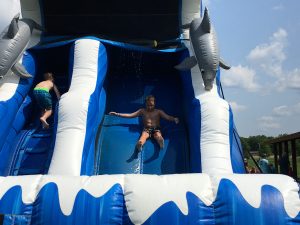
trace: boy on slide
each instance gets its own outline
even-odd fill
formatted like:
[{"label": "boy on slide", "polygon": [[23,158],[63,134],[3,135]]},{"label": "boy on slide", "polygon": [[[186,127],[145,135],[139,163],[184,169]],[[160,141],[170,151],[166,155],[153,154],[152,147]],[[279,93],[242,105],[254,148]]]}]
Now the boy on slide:
[{"label": "boy on slide", "polygon": [[47,120],[51,115],[52,113],[52,99],[50,94],[49,91],[53,89],[58,99],[60,99],[60,95],[61,96],[59,91],[54,83],[54,78],[52,73],[48,72],[44,74],[44,81],[41,82],[36,85],[33,91],[33,94],[39,106],[41,107],[42,111],[42,115],[40,118],[40,120],[44,129],[48,129],[49,127]]},{"label": "boy on slide", "polygon": [[160,149],[164,149],[164,140],[161,133],[160,124],[160,118],[162,118],[166,120],[175,122],[177,124],[179,123],[179,119],[176,117],[171,116],[167,114],[163,111],[159,109],[155,109],[155,97],[151,95],[150,95],[146,97],[146,108],[142,108],[135,112],[127,114],[125,113],[121,113],[111,112],[108,114],[112,115],[127,118],[132,118],[140,116],[142,116],[144,128],[140,137],[136,145],[137,150],[140,151],[142,150],[142,147],[148,138],[152,138],[152,137],[156,140],[160,147]]}]

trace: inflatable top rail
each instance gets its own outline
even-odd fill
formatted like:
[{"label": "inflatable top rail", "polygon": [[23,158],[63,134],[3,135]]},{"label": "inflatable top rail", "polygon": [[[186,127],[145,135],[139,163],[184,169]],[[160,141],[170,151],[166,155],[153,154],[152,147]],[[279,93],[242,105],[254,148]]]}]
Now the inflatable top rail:
[{"label": "inflatable top rail", "polygon": [[[83,3],[81,0],[69,0],[61,1],[57,0],[49,1],[32,0],[22,1],[9,1],[5,0],[1,3],[5,8],[9,7],[14,10],[3,10],[3,18],[7,24],[15,15],[13,14],[21,10],[23,18],[33,19],[37,23],[42,25],[45,29],[43,36],[75,36],[98,35],[106,39],[117,40],[134,40],[138,41],[145,40],[156,40],[160,41],[177,39],[182,32],[180,26],[189,22],[194,18],[199,17],[200,7],[201,7],[200,0],[167,0],[163,1],[157,0],[145,0],[141,1],[137,0],[123,1],[116,0],[104,1],[88,0]],[[36,32],[35,36],[39,36],[41,32]]]}]

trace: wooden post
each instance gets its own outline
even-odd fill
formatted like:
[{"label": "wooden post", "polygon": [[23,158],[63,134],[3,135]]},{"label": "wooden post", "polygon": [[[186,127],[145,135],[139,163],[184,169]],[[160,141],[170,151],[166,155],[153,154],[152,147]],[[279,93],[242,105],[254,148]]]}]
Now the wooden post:
[{"label": "wooden post", "polygon": [[[282,157],[282,142],[280,142],[278,143],[279,149],[279,165]],[[278,173],[282,173],[282,169],[280,167],[280,172]]]},{"label": "wooden post", "polygon": [[285,141],[284,144],[284,150],[286,153],[288,157],[288,160],[290,155],[289,152],[288,145],[288,141]]},{"label": "wooden post", "polygon": [[279,144],[276,143],[274,143],[272,144],[273,148],[274,158],[274,163],[275,171],[277,174],[279,170],[278,169],[278,156],[277,145]]},{"label": "wooden post", "polygon": [[298,176],[297,175],[297,162],[296,147],[296,141],[294,138],[292,141],[291,139],[291,143],[292,159],[292,164],[293,174],[293,178],[297,180]]}]

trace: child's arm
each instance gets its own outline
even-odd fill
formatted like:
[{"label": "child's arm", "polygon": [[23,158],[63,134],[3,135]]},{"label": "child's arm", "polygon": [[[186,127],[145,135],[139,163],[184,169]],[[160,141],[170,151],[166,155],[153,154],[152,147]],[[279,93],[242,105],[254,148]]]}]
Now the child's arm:
[{"label": "child's arm", "polygon": [[120,113],[114,112],[110,112],[109,115],[111,115],[127,118],[132,118],[137,117],[141,115],[142,115],[142,113],[143,109],[140,109],[135,112],[127,114],[128,113]]},{"label": "child's arm", "polygon": [[53,89],[58,99],[60,99],[61,95],[58,89],[54,83],[53,85]]},{"label": "child's arm", "polygon": [[165,113],[164,111],[160,110],[159,109],[159,113],[162,118],[169,121],[175,122],[177,125],[179,123],[179,119],[176,117],[171,116]]}]

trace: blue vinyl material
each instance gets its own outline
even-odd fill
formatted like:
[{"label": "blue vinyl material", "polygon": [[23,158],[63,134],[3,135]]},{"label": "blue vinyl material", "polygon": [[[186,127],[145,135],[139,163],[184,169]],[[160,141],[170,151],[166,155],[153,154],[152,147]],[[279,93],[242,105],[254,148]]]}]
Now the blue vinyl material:
[{"label": "blue vinyl material", "polygon": [[220,183],[216,199],[214,203],[215,215],[215,220],[216,224],[247,225],[257,224],[262,225],[267,225],[296,224],[300,224],[300,218],[299,214],[294,218],[290,218],[286,213],[283,200],[282,195],[277,189],[271,186],[267,185],[262,186],[261,195],[262,196],[261,203],[259,208],[252,207],[244,198],[241,194],[237,187],[229,180],[223,179]]},{"label": "blue vinyl material", "polygon": [[[84,37],[99,41],[98,76],[95,92],[90,96],[86,133],[83,152],[81,170],[81,175],[104,174],[165,174],[201,172],[201,150],[200,146],[201,130],[201,104],[195,97],[190,72],[179,72],[173,68],[189,54],[188,50],[181,46],[160,50],[92,37]],[[41,74],[49,70],[56,75],[56,84],[62,92],[68,91],[71,79],[74,60],[74,44],[76,40],[72,39],[34,47],[24,54],[23,63],[28,72],[33,75],[34,79],[20,80],[16,93],[10,100],[0,102],[0,176],[47,173],[48,167],[51,160],[57,128],[57,109],[50,121],[52,129],[46,130],[40,129],[39,112],[30,90],[37,83],[42,80]],[[123,198],[132,195],[136,198],[149,196],[140,196],[130,186],[135,176],[119,176],[121,184],[113,182],[101,197],[94,197],[95,185],[88,191],[83,188],[77,194],[69,216],[64,213],[61,204],[66,204],[71,195],[67,191],[75,191],[72,181],[79,177],[56,177],[58,183],[51,182],[44,184],[47,179],[51,180],[54,176],[38,176],[33,179],[35,183],[26,183],[26,189],[22,190],[17,177],[1,177],[1,184],[7,185],[14,184],[0,197],[0,213],[4,216],[3,225],[37,225],[44,224],[79,225],[110,224],[133,225],[126,206],[133,206],[130,198]],[[147,219],[143,224],[150,225],[166,224],[177,225],[217,224],[228,225],[267,225],[300,224],[300,214],[292,218],[287,213],[296,212],[285,207],[298,207],[298,199],[285,198],[289,200],[285,203],[283,198],[299,194],[295,183],[284,184],[283,191],[267,184],[262,186],[260,196],[255,196],[260,202],[259,207],[254,207],[246,199],[233,181],[224,177],[216,187],[216,177],[209,175],[210,179],[209,188],[216,196],[213,200],[210,192],[201,193],[207,196],[205,203],[195,194],[190,191],[179,193],[178,199],[172,199],[159,206]],[[152,93],[157,99],[157,107],[172,115],[180,117],[180,125],[165,121],[161,122],[162,132],[165,139],[165,148],[161,151],[153,140],[148,140],[139,154],[135,150],[135,144],[139,137],[143,127],[140,118],[126,119],[108,115],[109,111],[132,112],[144,106],[145,97]],[[229,133],[231,162],[234,173],[245,173],[241,145],[233,119],[233,114],[230,108],[229,115]],[[179,197],[185,198],[188,210],[185,216],[178,204]],[[218,70],[216,80],[219,96],[224,99],[221,87],[220,72]],[[43,41],[53,41],[67,38],[63,36],[43,38]],[[22,194],[26,194],[26,200],[36,199],[30,204],[25,204],[22,200]],[[71,179],[65,187],[59,182],[63,179]],[[63,5],[72,7],[76,1],[69,4],[65,1]],[[45,185],[36,194],[39,185]],[[180,39],[170,40],[178,44]],[[40,1],[42,7],[47,1]],[[85,177],[80,181],[84,182],[89,178]],[[76,23],[71,23],[77,31]],[[169,188],[178,188],[172,184]],[[250,184],[247,191],[252,191]],[[202,14],[202,3],[199,10]],[[24,175],[22,181],[27,179]],[[186,189],[190,188],[188,182]],[[251,178],[255,180],[256,175]],[[102,186],[107,187],[106,183]]]},{"label": "blue vinyl material", "polygon": [[106,98],[105,91],[102,87],[106,75],[107,69],[107,55],[106,50],[103,44],[100,44],[99,48],[98,63],[98,75],[95,89],[94,93],[90,97],[89,106],[88,110],[85,140],[83,150],[81,169],[81,175],[92,175],[94,172],[94,164],[95,160],[94,153],[96,138],[97,131],[101,121],[103,119],[105,107]]},{"label": "blue vinyl material", "polygon": [[75,200],[74,207],[70,215],[64,215],[61,210],[59,202],[57,186],[53,183],[50,183],[43,187],[39,194],[37,199],[33,205],[32,218],[31,224],[37,224],[50,225],[54,224],[61,225],[79,225],[84,224],[88,225],[97,224],[128,224],[122,221],[128,221],[126,210],[124,207],[124,203],[123,190],[119,184],[114,185],[105,195],[99,198],[94,197],[84,190],[81,190],[78,194]]},{"label": "blue vinyl material", "polygon": [[[54,145],[54,138],[53,127],[56,128],[53,123],[53,116],[48,119],[51,125],[49,130],[42,130],[39,120],[40,110],[32,96],[30,89],[37,83],[42,80],[42,74],[47,71],[55,72],[55,82],[61,92],[67,91],[70,82],[68,62],[71,42],[64,42],[64,44],[56,45],[51,48],[47,47],[28,50],[23,58],[23,63],[28,72],[34,75],[34,79],[25,80],[21,79],[15,95],[12,99],[7,102],[1,102],[7,107],[17,107],[16,99],[20,99],[18,113],[13,117],[13,111],[6,120],[3,120],[3,130],[10,121],[10,129],[7,133],[7,137],[0,139],[5,141],[0,153],[0,175],[7,175],[43,174],[47,172],[50,162]],[[55,108],[56,98],[53,97],[53,105]],[[14,118],[12,123],[9,117]],[[54,109],[54,115],[57,113]],[[22,97],[25,99],[21,101]],[[8,113],[3,111],[1,113]],[[55,58],[58,60],[53,60]]]},{"label": "blue vinyl material", "polygon": [[[234,173],[246,173],[246,172],[243,159],[244,158],[243,153],[242,147],[239,136],[237,130],[235,126],[233,113],[231,107],[229,109],[229,128],[230,148],[230,153],[231,157],[232,167]],[[216,82],[219,95],[221,98],[225,99],[221,84],[221,77],[220,68],[217,72],[216,78]]]},{"label": "blue vinyl material", "polygon": [[[173,201],[167,202],[159,207],[143,224],[146,225],[169,224],[175,225],[202,224],[211,225],[215,224],[234,225],[251,225],[256,224],[263,225],[300,224],[300,214],[293,218],[289,217],[284,209],[283,195],[275,188],[266,184],[262,187],[261,202],[259,207],[254,207],[247,202],[234,183],[227,179],[222,179],[219,185],[216,195],[216,199],[210,204],[205,204],[195,195],[191,192],[186,192],[186,197],[188,209],[188,214],[184,215]],[[30,218],[30,224],[75,224],[115,224],[132,225],[126,207],[122,187],[116,183],[102,197],[94,197],[84,190],[79,191],[75,199],[74,205],[71,211],[70,215],[65,215],[60,206],[57,185],[54,183],[48,183],[42,188],[33,204],[26,205],[22,203],[20,187],[16,186],[11,188],[3,197],[0,201],[0,212],[7,215],[14,214],[21,221],[20,224]]]},{"label": "blue vinyl material", "polygon": [[[184,118],[187,124],[189,145],[190,149],[189,154],[189,162],[190,172],[195,173],[199,173],[202,171],[201,166],[200,142],[201,122],[201,106],[199,100],[195,98],[194,90],[192,84],[192,80],[190,71],[180,72],[180,77],[182,81],[183,102],[184,102],[183,109],[184,107]],[[190,55],[187,49],[182,51],[180,57],[179,55],[178,63],[180,62],[185,58]]]},{"label": "blue vinyl material", "polygon": [[22,202],[22,191],[20,186],[14,186],[6,192],[2,198],[0,200],[0,210],[1,214],[5,214],[24,215],[31,215],[32,206],[31,204],[27,205]]},{"label": "blue vinyl material", "polygon": [[[143,128],[142,121],[138,118],[128,119],[115,117],[107,115],[99,132],[97,151],[98,155],[97,162],[98,174],[139,173],[156,174],[184,173],[189,171],[188,156],[189,151],[182,107],[183,103],[179,73],[173,68],[174,60],[173,54],[161,53],[154,53],[135,51],[109,46],[110,56],[110,65],[114,65],[108,76],[106,85],[107,95],[106,114],[110,111],[114,111],[126,113],[133,112],[140,108],[144,108],[144,101],[146,96],[150,94],[155,95],[157,107],[163,110],[170,115],[178,116],[181,121],[178,125],[167,121],[161,120],[162,133],[165,139],[165,148],[161,151],[154,140],[148,140],[144,146],[142,152],[138,153],[135,149],[135,145]],[[159,63],[162,59],[168,69],[163,68]]]},{"label": "blue vinyl material", "polygon": [[[8,175],[10,163],[12,158],[13,153],[10,149],[13,144],[15,138],[22,128],[26,122],[27,118],[29,115],[31,99],[26,97],[29,92],[31,86],[33,82],[33,79],[23,80],[25,79],[20,79],[18,86],[15,93],[12,98],[4,102],[0,102],[0,119],[1,123],[0,136],[0,175],[4,176]],[[29,73],[35,76],[36,73],[35,68],[35,62],[31,54],[25,51],[22,63]]]},{"label": "blue vinyl material", "polygon": [[0,153],[1,157],[0,158],[0,171],[1,175],[8,175],[10,172],[10,166],[14,156],[15,156],[15,152],[12,149],[16,142],[15,140],[18,134],[21,130],[25,124],[30,112],[31,112],[32,108],[32,102],[31,97],[27,96],[24,101],[19,110],[15,118],[15,120],[11,128]]},{"label": "blue vinyl material", "polygon": [[52,143],[52,129],[45,130],[41,129],[30,129],[28,130],[22,130],[19,135],[17,139],[16,144],[12,150],[15,154],[15,157],[12,163],[13,167],[11,169],[10,174],[13,175],[43,174],[45,173],[50,165],[45,163],[49,162],[48,157],[52,155],[52,151],[48,148]]},{"label": "blue vinyl material", "polygon": [[[15,93],[12,98],[6,101],[1,101],[0,104],[0,119],[1,123],[0,136],[0,151],[3,146],[7,137],[7,133],[9,135],[12,124],[15,119],[16,114],[18,111],[25,98],[28,93],[33,81],[33,79],[23,80],[25,79],[20,79],[19,84],[17,88]],[[35,67],[33,59],[31,55],[26,52],[25,52],[23,57],[23,61],[22,62],[24,66],[30,74],[35,75]]]}]

